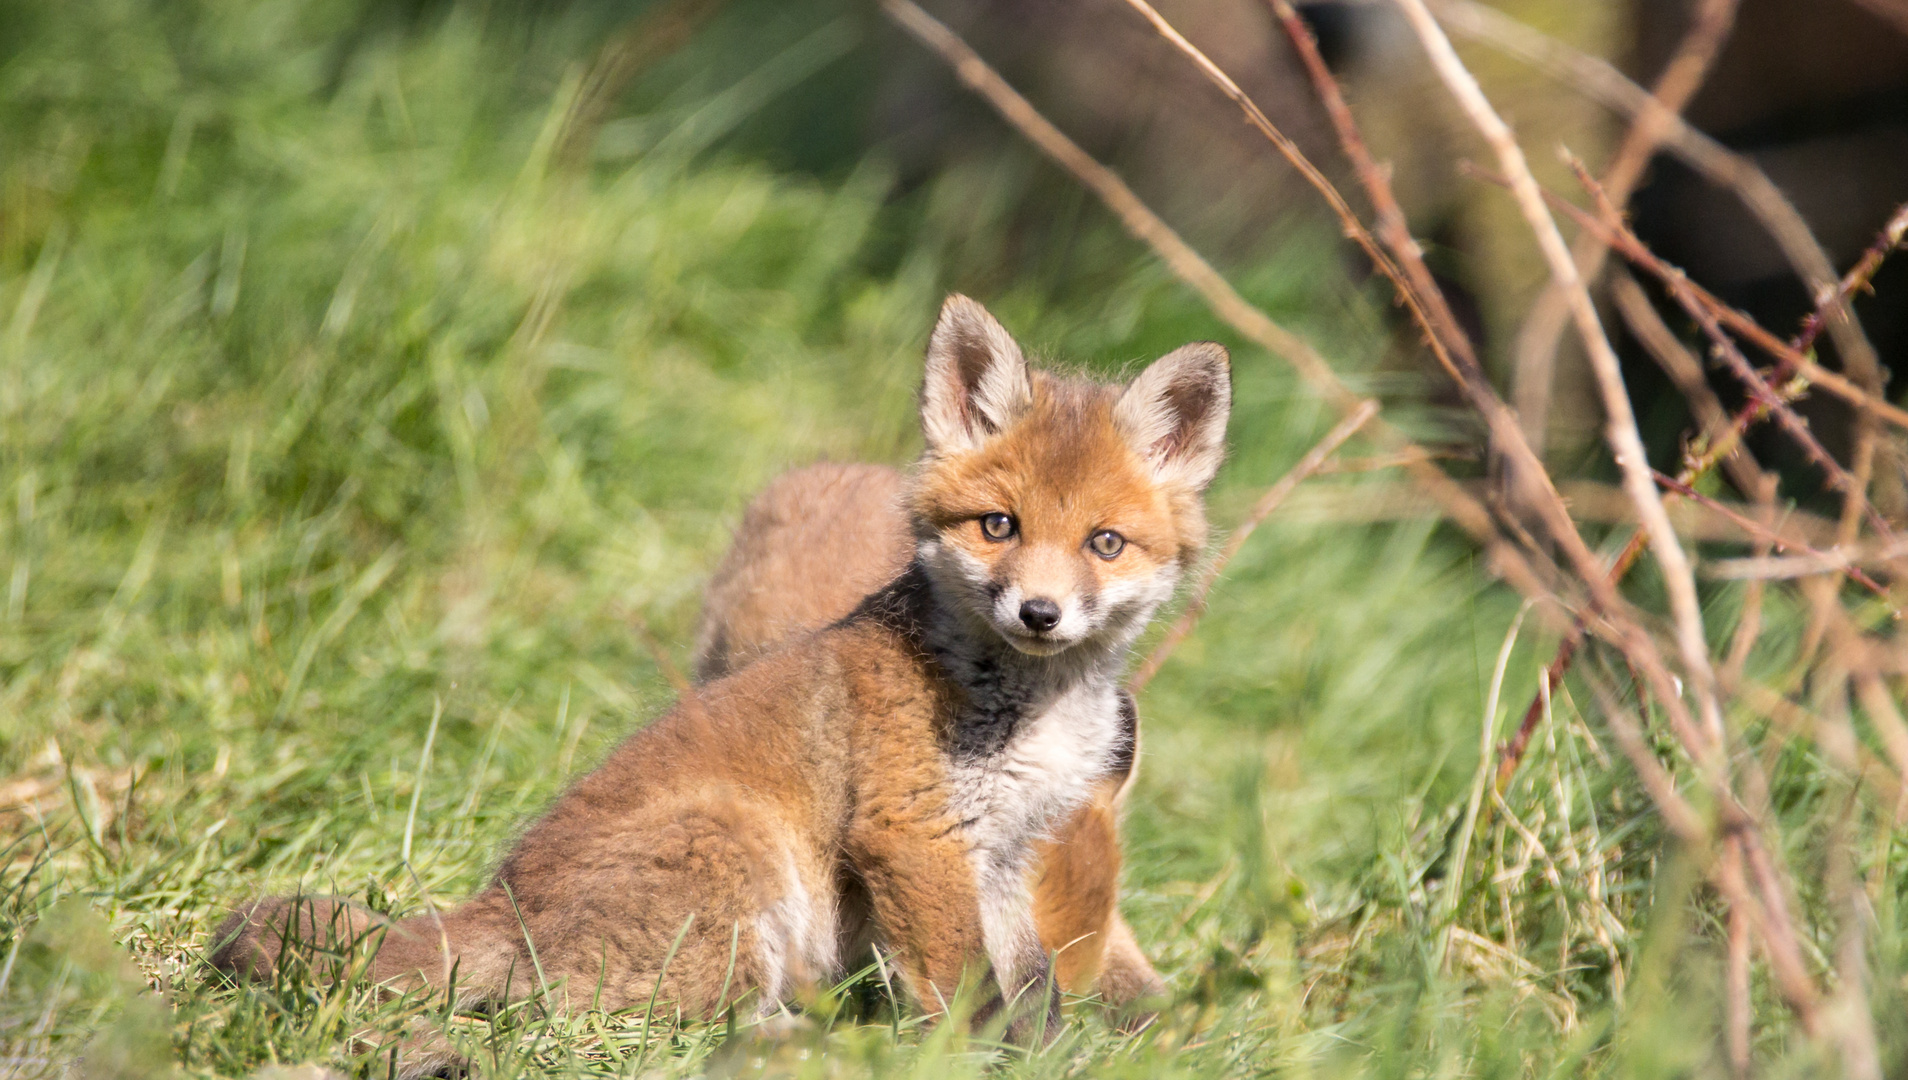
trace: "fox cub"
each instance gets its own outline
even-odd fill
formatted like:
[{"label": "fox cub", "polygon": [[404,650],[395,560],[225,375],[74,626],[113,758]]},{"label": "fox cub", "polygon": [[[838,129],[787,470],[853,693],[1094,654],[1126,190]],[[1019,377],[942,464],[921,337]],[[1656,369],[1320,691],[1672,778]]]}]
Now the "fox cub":
[{"label": "fox cub", "polygon": [[[731,547],[706,590],[696,646],[696,675],[702,682],[715,679],[782,645],[848,616],[862,599],[902,573],[913,559],[916,547],[905,504],[907,478],[900,470],[880,465],[823,462],[784,473],[769,484],[748,506]],[[1164,982],[1146,958],[1117,908],[1121,855],[1118,831],[1122,800],[1135,774],[1139,716],[1131,712],[1133,752],[1098,782],[1091,798],[1036,844],[1033,901],[1038,937],[1053,961],[1056,983],[1067,993],[1096,996],[1120,1010],[1125,1027],[1141,1027],[1152,1018],[1146,1004],[1166,993]]]},{"label": "fox cub", "polygon": [[[344,901],[294,897],[249,903],[221,928],[211,962],[239,976],[268,976],[285,952],[367,936],[379,942],[369,976],[396,989],[451,986],[465,1005],[531,992],[541,977],[556,996],[613,1009],[641,1005],[654,992],[692,1014],[712,1015],[745,998],[765,1017],[805,986],[838,974],[843,951],[869,938],[893,959],[907,992],[927,1011],[942,1011],[968,977],[991,973],[993,1007],[1011,1006],[1017,1038],[1057,1007],[1028,889],[1032,850],[1130,754],[1118,683],[1130,644],[1200,550],[1206,534],[1201,494],[1220,463],[1231,393],[1226,352],[1216,344],[1189,344],[1154,362],[1124,389],[1030,370],[1013,339],[978,303],[951,296],[928,343],[921,413],[927,449],[907,489],[914,560],[843,620],[687,694],[675,708],[628,739],[526,830],[485,889],[458,909],[391,922]],[[407,1076],[442,1066],[449,1056],[424,1044],[402,1052]]]}]

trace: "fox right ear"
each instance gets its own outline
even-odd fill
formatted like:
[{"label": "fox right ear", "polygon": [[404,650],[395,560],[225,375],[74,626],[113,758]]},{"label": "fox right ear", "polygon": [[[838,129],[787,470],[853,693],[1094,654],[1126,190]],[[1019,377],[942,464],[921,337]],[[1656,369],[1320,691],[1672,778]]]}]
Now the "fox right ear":
[{"label": "fox right ear", "polygon": [[1115,404],[1114,418],[1134,448],[1147,459],[1159,479],[1201,491],[1211,482],[1224,456],[1224,437],[1231,401],[1229,356],[1224,347],[1212,342],[1195,342],[1175,350],[1151,364],[1129,385]]},{"label": "fox right ear", "polygon": [[951,294],[945,302],[928,344],[922,403],[923,431],[930,451],[942,453],[976,448],[987,438],[1002,431],[1031,405],[1032,393],[1025,357],[1010,335],[979,303],[959,294]]}]

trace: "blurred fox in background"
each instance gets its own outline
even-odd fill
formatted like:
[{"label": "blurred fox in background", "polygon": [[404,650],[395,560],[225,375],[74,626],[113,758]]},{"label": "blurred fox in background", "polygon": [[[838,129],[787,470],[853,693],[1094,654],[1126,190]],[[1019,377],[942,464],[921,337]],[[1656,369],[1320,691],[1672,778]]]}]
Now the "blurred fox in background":
[{"label": "blurred fox in background", "polygon": [[[946,302],[929,342],[921,411],[927,450],[904,492],[913,559],[838,622],[788,643],[693,691],[570,788],[524,833],[487,888],[461,908],[394,921],[343,900],[289,896],[246,904],[218,932],[211,962],[236,975],[269,976],[286,956],[371,941],[370,979],[395,989],[453,989],[460,1003],[480,1004],[547,984],[545,994],[614,1011],[661,997],[692,1014],[717,1014],[745,996],[766,1020],[809,987],[843,974],[845,957],[873,943],[895,958],[905,989],[928,1011],[941,1011],[975,975],[992,972],[979,1015],[1006,1010],[1010,1039],[1053,1032],[1058,1002],[1049,957],[1073,942],[1042,939],[1029,883],[1036,845],[1098,798],[1108,803],[1131,768],[1135,718],[1121,684],[1130,646],[1202,548],[1207,533],[1201,494],[1221,462],[1230,398],[1228,355],[1217,344],[1189,344],[1152,363],[1125,388],[1031,371],[1014,339],[977,303],[956,295]],[[440,1037],[424,1034],[399,1053],[406,1077],[455,1064],[457,1052]],[[1112,876],[1083,871],[1105,891],[1089,933],[1110,935]],[[852,532],[865,524],[810,512],[801,529]],[[1063,888],[1059,926],[1084,911]],[[1100,856],[1116,859],[1107,809]],[[705,658],[742,656],[731,643],[705,648]]]}]

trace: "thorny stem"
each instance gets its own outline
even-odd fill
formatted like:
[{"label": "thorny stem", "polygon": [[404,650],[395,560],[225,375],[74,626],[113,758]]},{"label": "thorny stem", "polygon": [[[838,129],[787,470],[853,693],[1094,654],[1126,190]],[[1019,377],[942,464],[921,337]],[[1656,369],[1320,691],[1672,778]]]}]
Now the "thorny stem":
[{"label": "thorny stem", "polygon": [[1845,303],[1858,291],[1866,289],[1888,254],[1902,245],[1908,234],[1908,202],[1898,208],[1857,262],[1829,293],[1815,297],[1816,307],[1804,320],[1799,334],[1790,344],[1796,352],[1806,353],[1827,322],[1826,313],[1833,305]]},{"label": "thorny stem", "polygon": [[[1679,270],[1659,260],[1632,232],[1580,163],[1572,159],[1571,164],[1580,181],[1598,202],[1602,229],[1632,261],[1653,263],[1651,269],[1661,277],[1678,303],[1699,323],[1732,373],[1744,384],[1752,399],[1762,401],[1781,425],[1827,475],[1832,485],[1846,494],[1850,511],[1865,513],[1877,533],[1886,538],[1894,536],[1891,527],[1863,497],[1867,479],[1850,474],[1815,438],[1804,421],[1752,366],[1722,328],[1719,313],[1720,301],[1704,302],[1703,292]],[[1755,334],[1804,359],[1745,316],[1739,318],[1755,328]],[[1845,535],[1843,543],[1854,539]]]},{"label": "thorny stem", "polygon": [[[1908,230],[1908,204],[1901,206],[1858,262],[1840,281],[1833,293],[1818,297],[1818,305],[1790,346],[1797,351],[1806,348],[1823,323],[1822,313],[1827,305],[1844,300],[1868,284],[1886,256],[1901,245]],[[1698,440],[1676,479],[1682,484],[1692,486],[1738,449],[1748,429],[1769,416],[1773,403],[1753,396],[1733,417],[1722,435]],[[1516,735],[1506,744],[1500,756],[1498,784],[1503,788],[1515,772],[1542,713],[1542,692],[1534,695]],[[1584,632],[1580,623],[1567,633],[1545,674],[1553,692],[1571,665]],[[1610,570],[1613,584],[1622,580],[1643,548],[1644,534],[1636,532]],[[1810,386],[1806,379],[1791,379],[1774,392],[1785,405],[1800,398]],[[1677,273],[1665,265],[1659,278]]]},{"label": "thorny stem", "polygon": [[[1830,555],[1811,546],[1787,540],[1775,531],[1733,510],[1719,501],[1702,494],[1684,481],[1652,470],[1659,484],[1714,511],[1729,520],[1751,536],[1770,544],[1780,552],[1799,551],[1828,563],[1834,562]],[[1858,567],[1850,566],[1843,571],[1885,600],[1889,599],[1887,590]]]}]

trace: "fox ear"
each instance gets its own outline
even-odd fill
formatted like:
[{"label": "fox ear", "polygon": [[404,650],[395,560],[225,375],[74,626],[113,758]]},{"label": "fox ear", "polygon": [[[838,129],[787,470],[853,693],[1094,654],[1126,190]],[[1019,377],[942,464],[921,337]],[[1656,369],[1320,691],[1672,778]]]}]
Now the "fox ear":
[{"label": "fox ear", "polygon": [[922,404],[923,431],[930,451],[943,452],[974,448],[991,435],[1000,432],[1031,405],[1032,393],[1026,362],[1013,338],[980,304],[958,293],[947,298],[928,344]]},{"label": "fox ear", "polygon": [[1151,463],[1155,474],[1161,481],[1183,484],[1197,491],[1208,486],[1224,457],[1224,436],[1231,400],[1229,357],[1224,347],[1212,342],[1196,342],[1177,349],[1149,365],[1127,388],[1114,406],[1115,421],[1132,446]]}]

